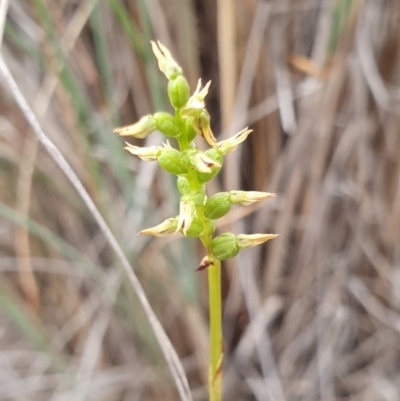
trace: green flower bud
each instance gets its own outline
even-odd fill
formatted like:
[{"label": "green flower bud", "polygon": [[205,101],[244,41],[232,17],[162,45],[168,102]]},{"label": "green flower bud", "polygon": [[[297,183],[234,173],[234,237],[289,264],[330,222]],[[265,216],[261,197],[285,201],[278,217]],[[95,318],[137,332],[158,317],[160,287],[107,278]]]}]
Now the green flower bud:
[{"label": "green flower bud", "polygon": [[206,202],[205,207],[205,217],[215,220],[220,218],[227,214],[231,208],[230,195],[228,192],[222,192],[214,195]]},{"label": "green flower bud", "polygon": [[182,157],[182,153],[176,149],[170,148],[164,148],[160,155],[158,157],[158,162],[161,167],[168,172],[175,175],[183,175],[188,173],[187,168],[183,162]]},{"label": "green flower bud", "polygon": [[187,103],[189,99],[190,95],[190,88],[188,83],[184,76],[179,75],[168,82],[168,95],[171,103],[174,108],[179,109],[183,108]]},{"label": "green flower bud", "polygon": [[154,113],[154,118],[156,121],[157,125],[157,129],[166,136],[175,138],[179,136],[181,133],[180,125],[179,124],[175,117],[174,117],[168,113],[164,112],[159,112],[155,114]]},{"label": "green flower bud", "polygon": [[190,186],[188,180],[184,177],[180,176],[179,178],[178,176],[177,183],[178,189],[181,195],[183,195],[187,194],[190,190]]},{"label": "green flower bud", "polygon": [[210,149],[205,152],[204,152],[206,156],[213,160],[218,164],[221,166],[219,167],[211,167],[211,172],[209,173],[204,173],[198,172],[198,177],[201,184],[203,184],[209,181],[215,177],[219,172],[221,169],[223,162],[223,157],[217,150],[213,149]]},{"label": "green flower bud", "polygon": [[228,259],[235,256],[239,253],[239,248],[238,243],[237,236],[232,233],[225,233],[220,235],[213,239],[211,245],[211,249],[213,254],[217,259],[222,260]]},{"label": "green flower bud", "polygon": [[[199,237],[203,231],[203,227],[200,221],[197,216],[195,216],[189,228],[186,233],[186,236],[191,237]],[[183,234],[182,230],[180,230],[182,234]]]},{"label": "green flower bud", "polygon": [[184,135],[186,136],[187,140],[189,143],[193,141],[196,138],[197,134],[196,130],[194,128],[194,117],[190,117],[185,120],[184,131]]}]

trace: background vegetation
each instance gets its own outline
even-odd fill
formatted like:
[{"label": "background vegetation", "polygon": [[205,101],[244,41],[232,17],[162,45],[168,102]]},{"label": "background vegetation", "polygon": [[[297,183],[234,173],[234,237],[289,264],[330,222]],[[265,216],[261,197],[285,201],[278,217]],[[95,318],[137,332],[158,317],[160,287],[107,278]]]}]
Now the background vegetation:
[{"label": "background vegetation", "polygon": [[[210,195],[221,189],[261,190],[278,193],[277,198],[255,208],[233,210],[223,222],[223,231],[281,233],[279,238],[224,265],[225,400],[293,401],[298,400],[400,400],[400,112],[400,8],[396,0],[292,0],[270,1],[242,0],[11,0],[9,4],[1,55],[43,128],[73,168],[121,245],[185,368],[194,400],[206,400],[208,343],[206,274],[193,272],[203,256],[195,241],[179,237],[160,239],[136,237],[137,232],[177,213],[178,197],[173,179],[152,163],[142,163],[122,150],[123,141],[111,132],[116,126],[135,122],[142,115],[168,109],[164,81],[152,56],[149,41],[157,38],[170,48],[183,67],[193,89],[199,77],[213,81],[207,104],[216,136],[221,140],[248,125],[255,130],[248,141],[225,164],[221,180],[209,188]],[[178,400],[175,384],[145,313],[112,248],[84,202],[39,141],[16,102],[16,95],[0,74],[0,400],[105,400]],[[162,137],[154,135],[145,144],[158,144]]]}]

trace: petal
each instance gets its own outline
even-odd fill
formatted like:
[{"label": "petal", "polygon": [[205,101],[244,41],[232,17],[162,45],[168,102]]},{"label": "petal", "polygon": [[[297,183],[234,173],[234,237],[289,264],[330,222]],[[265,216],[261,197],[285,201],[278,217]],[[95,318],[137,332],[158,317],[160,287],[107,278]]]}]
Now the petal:
[{"label": "petal", "polygon": [[238,244],[239,248],[242,249],[250,247],[253,247],[275,238],[279,236],[279,234],[252,234],[248,235],[244,234],[240,234],[237,236]]},{"label": "petal", "polygon": [[229,192],[230,196],[230,200],[232,204],[246,206],[253,204],[253,203],[261,201],[276,196],[276,194],[256,191],[231,191]]},{"label": "petal", "polygon": [[176,231],[177,223],[177,219],[175,218],[168,218],[163,222],[156,226],[143,230],[138,233],[138,235],[151,235],[159,237],[163,237]]},{"label": "petal", "polygon": [[245,128],[238,133],[232,137],[220,142],[216,143],[215,148],[219,150],[223,155],[225,155],[235,150],[239,144],[245,141],[248,136],[252,131],[247,128]]},{"label": "petal", "polygon": [[146,161],[156,161],[158,158],[161,152],[161,147],[154,146],[148,147],[140,147],[130,144],[126,142],[126,147],[124,147],[124,149],[137,156],[143,160]]},{"label": "petal", "polygon": [[117,128],[113,131],[121,136],[131,136],[142,139],[146,137],[151,133],[157,129],[157,123],[155,119],[154,119],[152,115],[147,115],[142,117],[139,121],[134,124]]}]

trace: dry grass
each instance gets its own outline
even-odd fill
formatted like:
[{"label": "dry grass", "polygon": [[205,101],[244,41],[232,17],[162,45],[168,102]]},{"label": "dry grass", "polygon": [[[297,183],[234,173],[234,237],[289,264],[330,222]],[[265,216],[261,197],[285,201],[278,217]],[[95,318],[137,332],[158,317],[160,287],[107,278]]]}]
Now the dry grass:
[{"label": "dry grass", "polygon": [[[206,400],[208,342],[206,281],[204,274],[193,272],[202,256],[194,241],[179,238],[154,240],[135,236],[138,231],[177,212],[176,184],[151,163],[141,163],[123,153],[121,140],[112,134],[113,127],[167,107],[163,80],[150,53],[149,39],[158,38],[173,50],[194,87],[199,76],[214,81],[208,102],[217,136],[222,139],[249,124],[255,130],[247,144],[227,161],[222,179],[209,188],[211,194],[221,188],[276,191],[279,197],[257,208],[235,209],[221,224],[220,231],[280,232],[280,238],[253,252],[247,250],[224,266],[225,400],[291,401],[400,400],[400,307],[398,267],[400,263],[400,10],[395,0],[370,0],[204,1],[36,0],[12,0],[9,5],[2,47],[2,58],[34,112],[40,128],[55,145],[83,187],[69,181],[48,152],[48,146],[36,139],[32,125],[6,80],[0,77],[0,400],[177,400],[185,385],[171,356],[169,367],[162,354],[173,355],[162,333],[154,334],[157,323],[149,323],[150,312],[132,277],[137,278],[183,364],[194,400]],[[160,142],[158,135],[149,137],[148,143]]]}]

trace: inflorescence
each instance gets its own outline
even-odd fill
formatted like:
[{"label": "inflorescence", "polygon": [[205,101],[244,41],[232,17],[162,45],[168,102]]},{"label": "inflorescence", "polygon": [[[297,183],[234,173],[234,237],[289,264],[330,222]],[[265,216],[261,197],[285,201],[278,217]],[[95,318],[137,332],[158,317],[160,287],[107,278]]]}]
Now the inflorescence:
[{"label": "inflorescence", "polygon": [[[116,129],[115,132],[122,136],[131,136],[137,138],[145,138],[157,129],[167,137],[177,139],[179,150],[172,147],[168,140],[161,146],[139,147],[126,143],[125,149],[145,161],[157,161],[162,168],[177,177],[177,186],[181,195],[179,215],[167,219],[159,225],[143,230],[139,234],[148,234],[156,236],[165,236],[178,231],[186,236],[199,237],[207,251],[207,255],[200,264],[200,269],[207,267],[214,259],[223,260],[236,256],[241,249],[255,246],[278,236],[274,234],[251,234],[253,235],[226,233],[214,237],[215,221],[228,213],[232,205],[248,205],[275,196],[275,194],[255,191],[234,191],[217,193],[208,199],[205,193],[205,184],[214,178],[221,170],[224,156],[233,151],[244,141],[252,131],[246,128],[227,140],[217,142],[210,127],[210,116],[206,109],[205,100],[211,81],[203,87],[200,78],[195,92],[190,97],[190,88],[181,68],[173,58],[168,49],[159,42],[151,42],[153,51],[158,61],[159,68],[168,80],[168,97],[175,110],[175,116],[165,112],[160,112],[142,117],[137,123]],[[202,136],[211,147],[205,153],[195,146],[194,139],[198,135]]]}]

